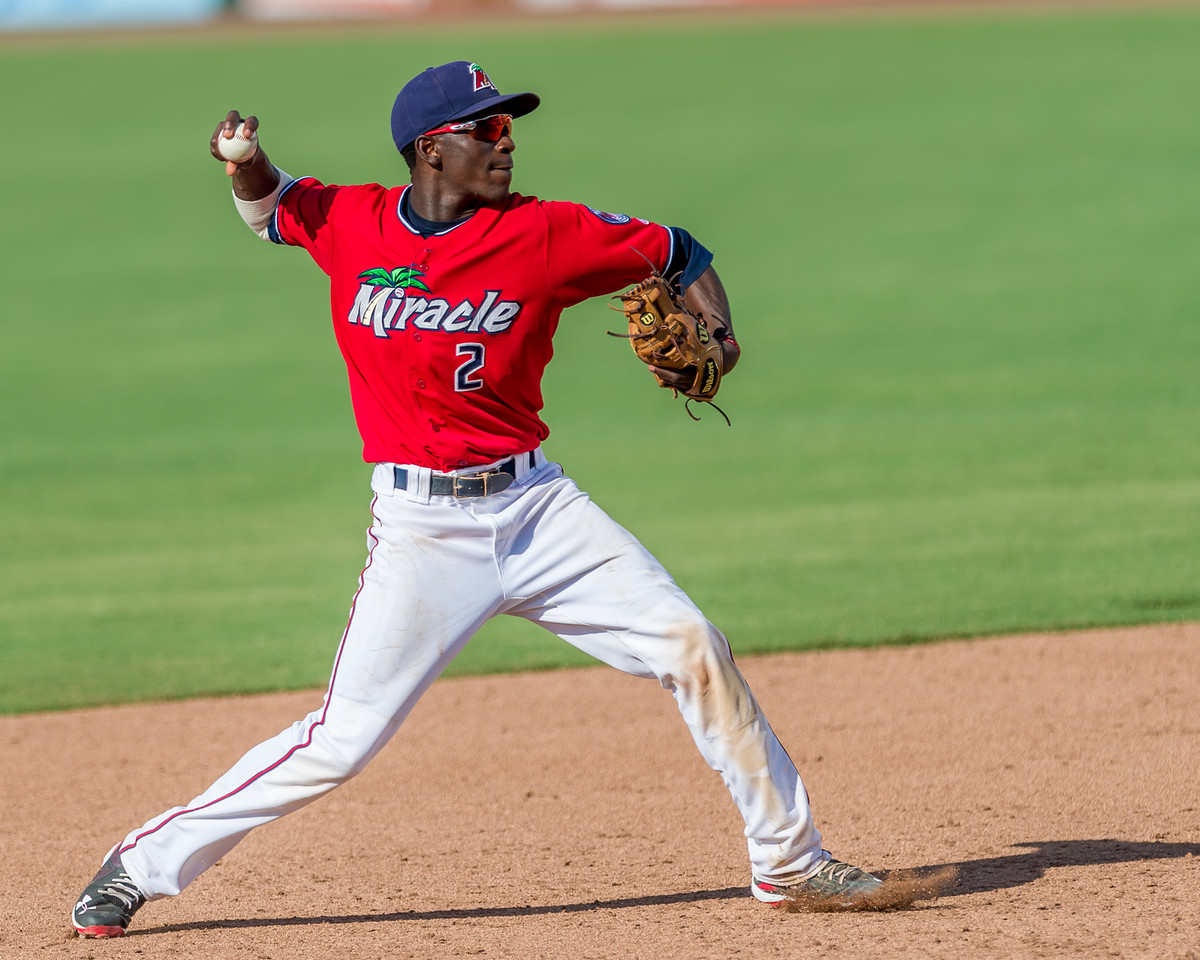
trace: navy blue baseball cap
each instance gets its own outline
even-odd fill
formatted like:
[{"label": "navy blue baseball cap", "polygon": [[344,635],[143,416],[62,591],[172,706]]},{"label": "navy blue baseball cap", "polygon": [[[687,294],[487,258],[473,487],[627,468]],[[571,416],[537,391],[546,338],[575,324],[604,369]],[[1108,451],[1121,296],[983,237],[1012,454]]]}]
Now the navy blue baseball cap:
[{"label": "navy blue baseball cap", "polygon": [[455,61],[435,67],[428,68],[405,85],[396,98],[391,115],[391,131],[397,150],[402,149],[423,134],[440,126],[469,118],[501,113],[522,116],[532,112],[540,103],[540,97],[530,92],[502,95],[478,63]]}]

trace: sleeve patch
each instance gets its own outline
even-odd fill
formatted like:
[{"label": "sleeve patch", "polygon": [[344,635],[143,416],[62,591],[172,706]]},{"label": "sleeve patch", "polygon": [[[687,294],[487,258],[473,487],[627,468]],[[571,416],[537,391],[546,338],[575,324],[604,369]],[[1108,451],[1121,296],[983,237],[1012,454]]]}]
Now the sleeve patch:
[{"label": "sleeve patch", "polygon": [[615,225],[623,225],[631,222],[629,215],[604,212],[589,206],[585,209],[604,222]]}]

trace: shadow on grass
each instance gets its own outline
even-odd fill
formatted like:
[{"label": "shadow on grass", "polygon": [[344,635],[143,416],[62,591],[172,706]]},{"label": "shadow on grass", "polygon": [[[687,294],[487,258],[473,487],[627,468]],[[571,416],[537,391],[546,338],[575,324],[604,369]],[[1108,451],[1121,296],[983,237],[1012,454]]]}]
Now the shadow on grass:
[{"label": "shadow on grass", "polygon": [[[942,898],[997,891],[1022,886],[1041,878],[1050,868],[1200,857],[1200,843],[1137,842],[1104,839],[1018,843],[1012,846],[1028,848],[1027,852],[992,858],[935,864],[911,869],[917,875],[952,869],[957,871],[957,884],[942,894]],[[537,916],[746,898],[750,896],[747,885],[727,888],[573,903],[530,906],[485,906],[455,909],[343,915],[240,918],[190,922],[131,930],[129,936],[188,931],[366,923],[427,921]]]}]

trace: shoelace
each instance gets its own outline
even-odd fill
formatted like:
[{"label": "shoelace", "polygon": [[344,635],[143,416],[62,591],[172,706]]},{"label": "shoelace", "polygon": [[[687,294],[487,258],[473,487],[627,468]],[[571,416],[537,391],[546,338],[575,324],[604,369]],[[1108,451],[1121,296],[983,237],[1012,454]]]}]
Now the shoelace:
[{"label": "shoelace", "polygon": [[127,910],[131,910],[143,900],[143,896],[140,890],[127,874],[121,873],[108,880],[99,890],[100,895],[118,900],[123,903]]},{"label": "shoelace", "polygon": [[839,884],[843,884],[853,877],[852,875],[860,872],[857,868],[850,864],[832,860],[818,872],[818,875],[824,874],[832,881]]}]

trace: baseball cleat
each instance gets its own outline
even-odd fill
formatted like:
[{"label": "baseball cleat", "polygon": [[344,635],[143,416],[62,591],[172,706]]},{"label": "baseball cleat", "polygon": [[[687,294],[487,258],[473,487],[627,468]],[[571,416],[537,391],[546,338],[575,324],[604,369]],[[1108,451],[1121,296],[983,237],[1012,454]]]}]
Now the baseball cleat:
[{"label": "baseball cleat", "polygon": [[125,871],[116,847],[114,847],[97,874],[84,890],[72,911],[72,925],[79,935],[85,937],[115,937],[124,935],[133,915],[147,901],[145,896]]},{"label": "baseball cleat", "polygon": [[760,901],[770,904],[778,904],[786,901],[817,900],[841,907],[850,907],[877,892],[883,883],[880,879],[850,864],[830,858],[811,876],[794,884],[782,886],[754,878],[750,887],[752,894]]}]

